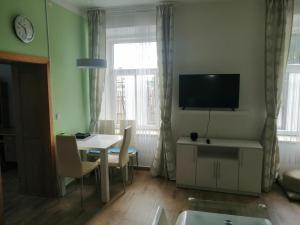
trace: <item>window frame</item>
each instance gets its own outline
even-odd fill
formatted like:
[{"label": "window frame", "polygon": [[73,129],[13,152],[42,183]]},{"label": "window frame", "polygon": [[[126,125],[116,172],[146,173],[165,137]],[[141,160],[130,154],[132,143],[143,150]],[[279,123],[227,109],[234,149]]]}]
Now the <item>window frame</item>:
[{"label": "window frame", "polygon": [[[117,76],[134,76],[135,96],[135,121],[137,116],[137,97],[136,99],[137,93],[137,74],[139,74],[139,71],[146,75],[151,75],[151,73],[158,74],[158,68],[149,68],[127,69],[114,69],[114,45],[117,44],[138,43],[153,42],[157,43],[155,35],[146,38],[146,39],[142,36],[131,37],[130,35],[125,35],[119,38],[115,38],[112,36],[107,36],[107,53],[109,57],[110,63],[107,68],[108,70],[108,74],[112,76],[112,80],[110,90],[113,90],[111,94],[112,98],[115,99],[117,98],[116,88],[116,80]],[[136,130],[137,134],[141,133],[143,129],[144,130],[148,130],[152,134],[159,132],[160,122],[158,119],[157,124],[153,125],[144,125],[141,127],[136,123]],[[117,119],[116,104],[112,104],[112,111],[115,112],[113,116],[114,120],[117,121],[116,126],[117,128],[119,125]],[[147,74],[147,72],[151,72],[149,73]]]}]

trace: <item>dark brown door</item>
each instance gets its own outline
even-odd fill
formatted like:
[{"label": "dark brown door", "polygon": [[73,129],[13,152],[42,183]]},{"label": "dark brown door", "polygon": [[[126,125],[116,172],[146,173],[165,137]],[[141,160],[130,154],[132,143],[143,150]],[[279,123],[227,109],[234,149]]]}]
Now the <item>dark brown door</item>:
[{"label": "dark brown door", "polygon": [[1,165],[0,168],[0,225],[4,225],[4,215],[3,200],[3,189],[2,184],[3,186],[2,182],[1,169]]},{"label": "dark brown door", "polygon": [[20,190],[22,193],[35,195],[48,196],[55,196],[57,191],[56,173],[54,156],[51,150],[51,133],[49,109],[49,95],[47,75],[47,65],[24,63],[18,63],[13,65],[13,73],[16,113],[16,118],[17,126],[16,128],[18,164],[18,169],[20,184]]}]

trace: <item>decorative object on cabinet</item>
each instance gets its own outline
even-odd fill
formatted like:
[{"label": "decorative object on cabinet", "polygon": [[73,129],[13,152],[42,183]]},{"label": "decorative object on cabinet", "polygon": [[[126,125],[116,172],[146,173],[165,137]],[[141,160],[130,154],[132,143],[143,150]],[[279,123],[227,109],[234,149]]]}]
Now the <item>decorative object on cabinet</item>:
[{"label": "decorative object on cabinet", "polygon": [[198,133],[196,132],[192,132],[190,135],[190,137],[192,141],[196,141],[198,138]]}]

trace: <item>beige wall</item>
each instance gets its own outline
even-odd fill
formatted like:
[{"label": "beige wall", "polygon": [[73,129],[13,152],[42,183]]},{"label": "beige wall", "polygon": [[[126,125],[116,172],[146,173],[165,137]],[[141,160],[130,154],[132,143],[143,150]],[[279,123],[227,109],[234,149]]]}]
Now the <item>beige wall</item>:
[{"label": "beige wall", "polygon": [[208,117],[208,111],[201,111],[181,110],[178,106],[178,74],[201,73],[241,73],[240,92],[240,109],[236,112],[225,111],[212,112],[209,136],[214,137],[239,138],[256,139],[260,137],[263,125],[265,113],[264,92],[264,1],[256,0],[247,0],[245,1],[233,0],[224,2],[207,2],[195,4],[181,4],[176,6],[175,14],[174,55],[174,78],[173,101],[173,124],[174,138],[184,135],[189,135],[190,131],[195,131],[202,135],[204,134]]}]

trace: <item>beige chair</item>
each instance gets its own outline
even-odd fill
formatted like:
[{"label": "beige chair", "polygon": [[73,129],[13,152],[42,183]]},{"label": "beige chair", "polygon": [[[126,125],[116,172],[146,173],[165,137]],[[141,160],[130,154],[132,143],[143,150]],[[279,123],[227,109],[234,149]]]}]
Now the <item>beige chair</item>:
[{"label": "beige chair", "polygon": [[[132,134],[130,144],[128,148],[129,158],[129,162],[131,170],[131,184],[133,181],[133,175],[134,159],[136,163],[137,168],[139,164],[138,159],[138,151],[136,147],[135,146],[136,126],[136,124],[135,120],[120,120],[120,125],[121,135],[123,132],[125,127],[130,126],[132,131],[131,132]],[[119,154],[120,152],[120,148],[117,146],[110,148],[109,151],[110,154]]]},{"label": "beige chair", "polygon": [[83,187],[83,177],[87,174],[93,171],[95,172],[96,185],[99,187],[98,183],[99,179],[99,170],[100,160],[93,162],[81,161],[77,145],[75,136],[57,135],[56,140],[57,147],[58,165],[58,170],[59,176],[63,177],[67,177],[76,178],[81,180],[81,206],[83,206],[83,195],[82,191]]},{"label": "beige chair", "polygon": [[99,130],[100,128],[99,133],[102,134],[111,134],[111,135],[115,134],[115,124],[114,120],[100,120],[100,125]]},{"label": "beige chair", "polygon": [[[115,124],[114,120],[100,120],[99,133],[102,134],[114,135],[115,133]],[[85,153],[88,161],[94,161],[100,157],[100,150],[98,149],[92,149],[86,152]]]},{"label": "beige chair", "polygon": [[108,159],[109,167],[112,168],[119,168],[121,173],[122,177],[124,191],[125,193],[126,187],[125,168],[127,166],[128,166],[129,159],[128,148],[131,140],[131,136],[132,128],[129,126],[124,129],[123,141],[120,150],[120,154],[110,154],[108,155]]}]

